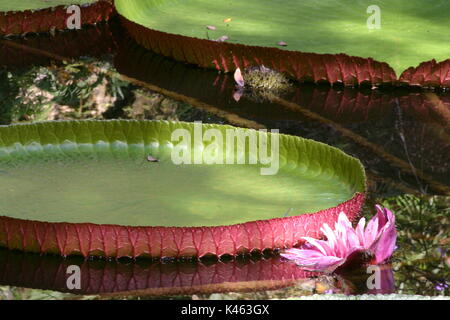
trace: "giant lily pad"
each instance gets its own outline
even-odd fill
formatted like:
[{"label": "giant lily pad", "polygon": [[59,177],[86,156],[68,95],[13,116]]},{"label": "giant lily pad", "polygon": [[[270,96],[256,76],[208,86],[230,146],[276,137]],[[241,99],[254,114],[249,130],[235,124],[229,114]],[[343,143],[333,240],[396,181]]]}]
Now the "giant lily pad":
[{"label": "giant lily pad", "polygon": [[[3,187],[0,193],[0,246],[27,251],[56,253],[63,255],[76,254],[114,257],[163,256],[201,256],[245,253],[255,249],[260,250],[293,246],[299,243],[302,236],[319,237],[322,223],[334,223],[340,211],[345,211],[352,219],[358,214],[362,204],[365,185],[364,171],[359,161],[330,146],[302,138],[272,133],[260,133],[260,137],[266,137],[270,149],[279,138],[279,171],[274,175],[261,175],[261,169],[267,165],[243,164],[190,164],[175,165],[172,158],[174,148],[180,144],[172,141],[171,135],[177,128],[193,134],[195,130],[215,129],[225,137],[228,128],[234,132],[235,127],[159,121],[74,121],[5,126],[0,127],[0,179]],[[211,148],[211,143],[197,140],[188,148],[208,162],[219,153]],[[262,150],[246,147],[245,157],[258,156]],[[253,131],[240,128],[250,135]]]},{"label": "giant lily pad", "polygon": [[[447,0],[434,1],[424,5],[422,0],[375,1],[364,0],[349,2],[338,0],[306,1],[288,0],[258,0],[240,1],[220,0],[216,1],[196,0],[177,1],[173,0],[115,0],[117,10],[124,18],[124,24],[136,40],[142,45],[158,53],[202,66],[228,71],[257,64],[263,64],[284,72],[301,81],[327,81],[332,83],[339,82],[349,85],[360,84],[366,82],[377,84],[402,82],[417,85],[450,86],[450,47],[447,34],[441,31],[447,29],[450,4]],[[373,25],[369,15],[375,13],[380,8],[381,20],[380,29],[367,28]],[[423,62],[428,62],[417,69],[413,69]],[[408,68],[404,76],[399,75]],[[439,65],[435,60],[442,61]]]},{"label": "giant lily pad", "polygon": [[18,35],[35,32],[47,32],[53,30],[60,30],[67,29],[67,19],[71,16],[67,11],[67,7],[71,5],[78,5],[82,8],[80,17],[82,25],[87,24],[94,24],[101,21],[109,19],[114,10],[111,1],[105,0],[24,0],[18,1],[0,0],[0,36],[5,35]]}]

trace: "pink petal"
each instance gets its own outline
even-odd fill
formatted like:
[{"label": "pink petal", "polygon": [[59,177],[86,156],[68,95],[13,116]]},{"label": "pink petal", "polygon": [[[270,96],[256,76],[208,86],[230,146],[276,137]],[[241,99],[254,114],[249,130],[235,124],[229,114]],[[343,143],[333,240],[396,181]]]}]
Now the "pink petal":
[{"label": "pink petal", "polygon": [[238,85],[238,86],[243,87],[245,84],[245,82],[241,72],[240,68],[237,68],[234,74],[234,79]]},{"label": "pink petal", "polygon": [[341,212],[338,217],[338,221],[335,224],[335,233],[338,237],[338,241],[341,240],[346,239],[347,231],[348,229],[352,229],[352,227],[351,223],[348,219],[344,212]]},{"label": "pink petal", "polygon": [[356,228],[356,233],[357,235],[361,246],[365,246],[364,239],[364,235],[365,219],[364,217],[360,219]]},{"label": "pink petal", "polygon": [[291,260],[292,260],[298,264],[305,265],[309,264],[312,259],[316,259],[324,257],[324,255],[319,251],[314,249],[308,250],[310,249],[302,249],[292,248],[287,250],[286,250],[282,253],[280,255],[285,258]]},{"label": "pink petal", "polygon": [[301,259],[300,256],[300,254],[296,251],[299,251],[299,249],[294,248],[287,250],[279,255],[285,258],[290,260],[294,260]]},{"label": "pink petal", "polygon": [[332,272],[342,264],[345,260],[345,259],[332,256],[324,256],[324,257],[312,259],[309,260],[307,265],[304,265],[298,264],[312,271],[321,271]]},{"label": "pink petal", "polygon": [[328,243],[329,247],[334,251],[335,251],[338,245],[336,236],[334,232],[326,222],[320,230],[326,236]]},{"label": "pink petal", "polygon": [[395,225],[395,216],[393,212],[386,208],[384,208],[384,212],[385,212],[387,218],[387,222],[386,224],[388,223],[392,225]]},{"label": "pink petal", "polygon": [[365,246],[366,248],[370,247],[375,240],[376,240],[378,233],[378,215],[375,215],[368,223],[366,228],[365,231],[364,238]]},{"label": "pink petal", "polygon": [[338,222],[335,225],[335,233],[337,238],[337,242],[338,246],[336,251],[339,252],[338,257],[344,257],[348,254],[348,250],[352,247],[351,246],[352,239],[348,238],[351,237],[350,233],[354,233],[351,223],[345,213],[341,212],[338,218]]},{"label": "pink petal", "polygon": [[329,246],[327,242],[322,240],[318,240],[314,238],[308,237],[303,237],[301,238],[307,241],[324,255],[333,255],[334,252],[333,251]]},{"label": "pink petal", "polygon": [[345,259],[332,256],[327,256],[323,255],[320,251],[316,250],[311,250],[297,249],[293,248],[288,250],[281,254],[282,257],[289,259],[293,261],[298,265],[308,270],[315,271],[323,271],[332,272],[340,265],[345,261]]},{"label": "pink petal", "polygon": [[360,243],[359,238],[354,228],[348,228],[347,231],[347,248],[352,248],[361,246],[360,245]]},{"label": "pink petal", "polygon": [[376,205],[377,214],[376,215],[378,218],[378,231],[380,231],[383,226],[388,222],[388,218],[386,212],[384,211],[388,209],[383,209],[380,205]]},{"label": "pink petal", "polygon": [[340,213],[338,217],[338,224],[344,227],[348,227],[352,228],[352,225],[347,216],[344,212],[340,212]]},{"label": "pink petal", "polygon": [[380,231],[378,238],[371,246],[370,249],[374,254],[376,259],[376,263],[382,263],[389,259],[392,255],[395,249],[397,234],[395,224],[395,217],[391,211],[387,209],[383,209],[386,215],[387,222]]},{"label": "pink petal", "polygon": [[374,254],[376,259],[376,263],[383,263],[387,261],[392,255],[396,247],[395,245],[396,241],[396,230],[394,229],[388,232],[384,233],[376,243],[376,244],[373,249],[372,247],[371,249]]},{"label": "pink petal", "polygon": [[343,213],[340,214],[343,214],[339,216],[340,223],[339,224],[339,228],[341,231],[342,236],[342,240],[345,244],[346,252],[350,249],[360,246],[360,242],[356,232],[353,228],[351,222],[349,221],[347,216]]},{"label": "pink petal", "polygon": [[319,251],[314,249],[304,249],[292,248],[287,250],[285,250],[282,254],[281,252],[281,256],[286,257],[293,258],[293,260],[299,259],[300,260],[302,259],[317,258],[325,256]]}]

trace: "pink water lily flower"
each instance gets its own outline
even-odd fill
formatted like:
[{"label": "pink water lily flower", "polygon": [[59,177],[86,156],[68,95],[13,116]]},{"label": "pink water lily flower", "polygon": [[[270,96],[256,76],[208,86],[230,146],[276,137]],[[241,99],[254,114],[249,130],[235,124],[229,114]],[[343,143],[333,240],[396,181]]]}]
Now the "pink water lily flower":
[{"label": "pink water lily flower", "polygon": [[321,229],[322,233],[326,236],[327,240],[320,240],[308,237],[302,237],[307,243],[300,248],[294,248],[286,250],[281,256],[293,261],[300,266],[308,270],[332,272],[338,268],[350,265],[356,261],[369,261],[358,258],[365,257],[369,257],[372,264],[381,264],[387,261],[391,257],[395,248],[396,238],[395,215],[389,210],[376,205],[377,213],[365,227],[365,218],[361,218],[355,229],[345,214],[341,212],[335,225],[335,229],[333,231],[328,224],[324,224]]}]

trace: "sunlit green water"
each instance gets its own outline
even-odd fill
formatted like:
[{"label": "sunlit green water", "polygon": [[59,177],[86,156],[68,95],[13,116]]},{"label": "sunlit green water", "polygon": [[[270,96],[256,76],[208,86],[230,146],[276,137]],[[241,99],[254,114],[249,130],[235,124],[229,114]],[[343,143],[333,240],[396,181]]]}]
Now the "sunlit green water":
[{"label": "sunlit green water", "polygon": [[63,156],[51,156],[48,148],[46,154],[34,152],[32,156],[21,157],[12,161],[0,161],[0,179],[2,187],[0,193],[0,214],[18,218],[54,222],[85,222],[126,225],[179,226],[204,226],[231,224],[254,220],[265,219],[316,211],[334,206],[352,197],[353,191],[337,178],[324,172],[295,173],[281,169],[275,176],[262,176],[257,165],[174,165],[169,158],[158,162],[148,162],[145,155],[111,154],[73,154],[67,153]]}]

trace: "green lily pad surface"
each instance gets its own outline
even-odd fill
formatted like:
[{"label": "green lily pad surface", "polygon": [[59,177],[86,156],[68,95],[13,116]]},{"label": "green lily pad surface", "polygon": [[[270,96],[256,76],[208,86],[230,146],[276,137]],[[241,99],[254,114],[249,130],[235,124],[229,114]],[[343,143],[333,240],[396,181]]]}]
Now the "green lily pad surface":
[{"label": "green lily pad surface", "polygon": [[[192,132],[194,125],[185,123],[137,121],[80,122],[62,122],[0,127],[0,216],[49,222],[92,223],[137,226],[205,226],[226,225],[264,219],[278,218],[327,209],[352,198],[355,193],[364,191],[364,173],[359,161],[346,155],[339,150],[317,142],[290,136],[280,135],[280,169],[276,175],[261,175],[260,169],[266,165],[239,164],[225,165],[215,164],[175,165],[170,157],[176,143],[171,142],[171,133],[178,128],[184,128]],[[214,128],[224,133],[228,126],[207,125],[202,128]],[[207,143],[198,147],[205,160],[210,156],[206,152]]]},{"label": "green lily pad surface", "polygon": [[92,3],[96,2],[98,0],[21,0],[17,1],[5,0],[0,0],[0,12],[18,11],[33,10],[37,10],[42,9],[64,5],[65,6],[76,5],[80,5]]},{"label": "green lily pad surface", "polygon": [[[115,5],[119,13],[128,19],[146,27],[164,32],[198,38],[215,40],[224,36],[228,37],[227,42],[307,52],[336,54],[340,53],[367,58],[371,57],[379,61],[388,63],[399,75],[406,69],[432,59],[443,60],[450,58],[450,43],[448,34],[450,1],[446,0],[425,1],[419,0],[357,0],[353,1],[337,0],[248,0],[244,1],[232,0],[116,0]],[[367,12],[369,6],[379,6],[381,19],[380,29],[368,29],[367,21],[374,11]]]}]

